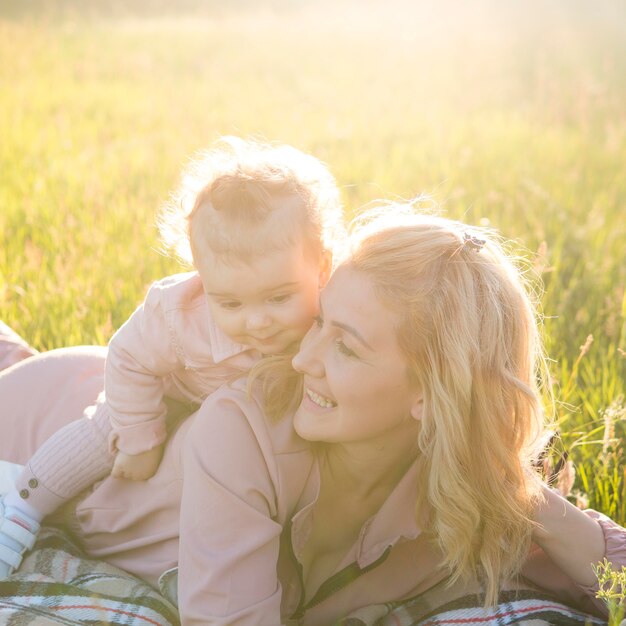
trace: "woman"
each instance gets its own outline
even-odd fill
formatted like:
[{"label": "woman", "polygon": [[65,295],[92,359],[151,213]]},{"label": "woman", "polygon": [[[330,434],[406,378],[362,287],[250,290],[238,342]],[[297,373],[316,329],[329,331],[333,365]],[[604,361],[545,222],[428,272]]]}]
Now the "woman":
[{"label": "woman", "polygon": [[[494,605],[502,592],[525,590],[548,592],[562,602],[596,613],[592,564],[606,556],[618,567],[626,563],[626,531],[598,513],[580,511],[542,485],[531,467],[544,432],[535,379],[540,350],[532,307],[519,275],[497,245],[483,233],[448,220],[419,216],[389,208],[357,232],[351,256],[336,272],[321,297],[321,313],[292,362],[304,381],[304,398],[292,416],[268,418],[288,405],[293,382],[280,360],[263,363],[248,395],[243,380],[217,392],[171,436],[159,472],[145,484],[107,479],[77,505],[73,523],[89,553],[104,558],[152,582],[176,560],[180,500],[179,603],[183,624],[279,624],[291,619],[303,624],[326,625],[356,611],[369,624],[408,599],[413,607],[423,601],[422,614],[440,601],[482,593],[473,603]],[[1,428],[26,431],[37,403],[27,397],[25,414],[14,394],[37,385],[47,371],[48,423],[58,418],[61,403],[54,386],[82,373],[97,376],[98,356],[82,355],[69,370],[66,354],[32,358],[0,377],[0,400],[7,409]],[[29,451],[9,457],[11,446],[21,446],[19,435],[0,445],[0,457],[19,462]]]}]

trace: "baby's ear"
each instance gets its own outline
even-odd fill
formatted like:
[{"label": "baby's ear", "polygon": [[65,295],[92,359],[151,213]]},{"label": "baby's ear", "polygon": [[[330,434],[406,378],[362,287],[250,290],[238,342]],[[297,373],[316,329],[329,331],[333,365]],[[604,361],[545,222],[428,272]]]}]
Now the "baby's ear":
[{"label": "baby's ear", "polygon": [[326,286],[330,277],[332,270],[332,252],[328,250],[324,250],[320,261],[319,284],[319,288],[322,289]]}]

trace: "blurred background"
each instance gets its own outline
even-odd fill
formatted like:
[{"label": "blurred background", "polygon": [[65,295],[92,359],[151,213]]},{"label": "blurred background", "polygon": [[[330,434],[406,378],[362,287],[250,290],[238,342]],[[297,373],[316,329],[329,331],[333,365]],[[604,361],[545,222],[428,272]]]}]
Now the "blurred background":
[{"label": "blurred background", "polygon": [[541,303],[562,444],[576,464],[576,497],[625,521],[623,432],[626,367],[626,6],[621,0],[567,0],[508,2],[493,0],[260,1],[166,0],[1,0],[0,5],[0,317],[42,350],[84,343],[105,343],[142,299],[151,280],[182,269],[174,260],[160,253],[154,214],[174,187],[187,158],[222,135],[234,134],[287,142],[324,160],[338,179],[348,217],[373,198],[395,199],[430,193],[447,216],[498,228],[544,279]]}]

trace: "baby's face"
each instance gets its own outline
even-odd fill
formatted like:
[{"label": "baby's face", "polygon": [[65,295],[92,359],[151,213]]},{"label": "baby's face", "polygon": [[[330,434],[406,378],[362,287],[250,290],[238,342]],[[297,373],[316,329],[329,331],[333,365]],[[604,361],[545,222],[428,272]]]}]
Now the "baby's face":
[{"label": "baby's face", "polygon": [[328,258],[319,263],[305,255],[303,247],[295,244],[284,249],[272,251],[264,254],[249,264],[231,264],[210,258],[201,260],[197,265],[214,319],[219,328],[234,341],[256,349],[264,354],[275,354],[286,351],[289,346],[299,342],[310,327],[318,311],[320,290],[328,279],[330,264]]}]

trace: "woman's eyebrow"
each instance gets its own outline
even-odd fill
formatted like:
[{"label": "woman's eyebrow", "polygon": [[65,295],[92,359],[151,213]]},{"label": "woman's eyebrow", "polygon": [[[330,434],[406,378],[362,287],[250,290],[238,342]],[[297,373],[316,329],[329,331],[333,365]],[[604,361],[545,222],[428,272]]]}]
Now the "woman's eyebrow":
[{"label": "woman's eyebrow", "polygon": [[367,348],[372,351],[374,350],[363,337],[356,329],[349,325],[341,322],[333,321],[330,324],[341,329],[351,334]]},{"label": "woman's eyebrow", "polygon": [[[367,348],[372,351],[374,350],[357,330],[353,327],[349,325],[341,322],[333,321],[330,324],[341,329],[351,334],[358,340]],[[319,299],[319,311],[321,316],[324,317],[323,311],[322,300],[322,294]]]}]

